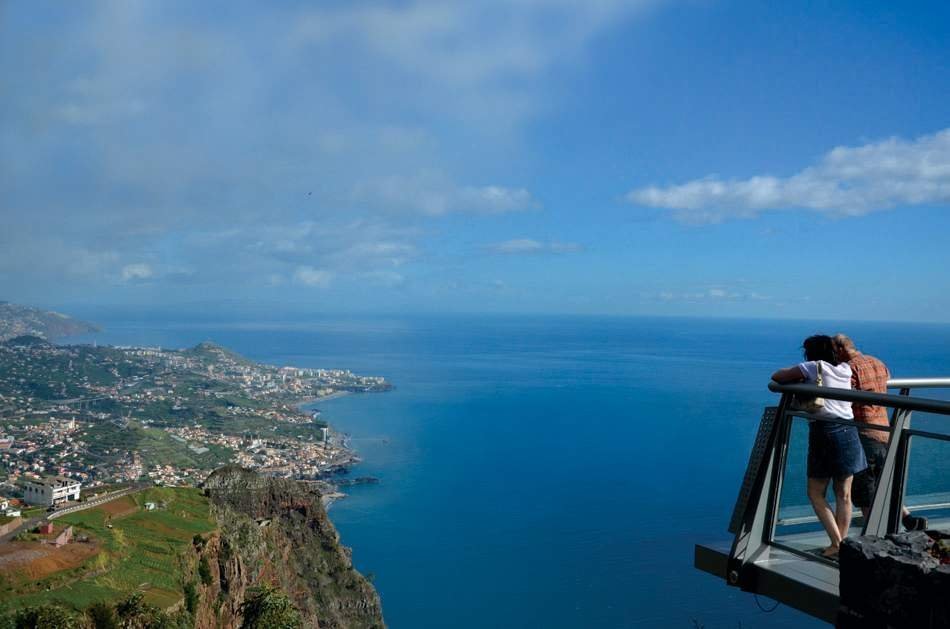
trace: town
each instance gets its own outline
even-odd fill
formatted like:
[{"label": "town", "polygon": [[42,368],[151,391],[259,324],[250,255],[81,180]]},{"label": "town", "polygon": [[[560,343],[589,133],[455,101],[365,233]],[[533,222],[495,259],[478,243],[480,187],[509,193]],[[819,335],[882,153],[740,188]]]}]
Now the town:
[{"label": "town", "polygon": [[209,342],[185,350],[85,345],[55,345],[37,337],[23,336],[0,343],[0,505],[5,516],[13,517],[21,504],[51,507],[79,500],[80,490],[96,492],[136,483],[179,486],[199,484],[211,470],[231,462],[269,475],[317,481],[350,466],[359,459],[319,416],[319,411],[301,409],[302,404],[350,392],[381,392],[392,388],[383,377],[358,375],[344,369],[319,369],[262,365]]}]

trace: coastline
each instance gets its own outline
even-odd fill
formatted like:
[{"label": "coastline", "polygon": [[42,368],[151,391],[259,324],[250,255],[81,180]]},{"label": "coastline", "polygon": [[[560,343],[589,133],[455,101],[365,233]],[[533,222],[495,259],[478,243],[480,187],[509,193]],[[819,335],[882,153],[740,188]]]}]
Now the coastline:
[{"label": "coastline", "polygon": [[[358,465],[362,460],[357,453],[351,446],[348,437],[345,433],[337,432],[329,422],[324,422],[327,427],[329,445],[341,451],[342,457],[340,461],[332,465],[323,471],[316,480],[323,490],[320,501],[327,510],[337,501],[346,498],[347,494],[341,490],[342,486],[356,483],[342,483],[334,482],[334,477],[348,474],[353,466]],[[314,407],[321,402],[340,398],[357,393],[352,391],[340,390],[325,396],[306,398],[297,401],[298,410],[309,413],[315,420]],[[376,478],[370,481],[375,482]]]},{"label": "coastline", "polygon": [[308,403],[314,403],[336,399],[344,397],[354,393],[351,391],[340,390],[325,396],[314,398]]}]

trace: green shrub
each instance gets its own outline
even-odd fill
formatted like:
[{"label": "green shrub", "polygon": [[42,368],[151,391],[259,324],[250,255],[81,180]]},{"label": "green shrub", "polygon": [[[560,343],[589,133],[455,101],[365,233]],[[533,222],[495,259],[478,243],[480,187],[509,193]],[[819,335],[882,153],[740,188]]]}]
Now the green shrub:
[{"label": "green shrub", "polygon": [[244,617],[241,629],[301,629],[303,625],[300,614],[286,594],[276,588],[269,586],[253,589],[240,608]]},{"label": "green shrub", "polygon": [[17,629],[80,629],[84,626],[80,617],[76,614],[56,605],[44,605],[36,607],[30,607],[17,611],[13,617],[13,626]]},{"label": "green shrub", "polygon": [[196,612],[199,600],[199,596],[195,585],[193,582],[189,582],[184,585],[185,607],[190,614],[194,614]]},{"label": "green shrub", "polygon": [[206,557],[202,556],[199,561],[198,572],[201,582],[206,586],[211,585],[213,578],[211,572],[210,566]]},{"label": "green shrub", "polygon": [[98,602],[87,608],[87,614],[92,622],[95,629],[120,629],[119,622],[115,611],[113,607],[107,603],[103,602]]}]

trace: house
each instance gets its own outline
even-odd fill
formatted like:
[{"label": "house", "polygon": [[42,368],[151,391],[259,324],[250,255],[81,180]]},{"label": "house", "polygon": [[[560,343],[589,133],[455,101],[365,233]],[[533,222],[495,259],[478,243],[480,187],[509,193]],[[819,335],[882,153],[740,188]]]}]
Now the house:
[{"label": "house", "polygon": [[146,502],[144,506],[145,506],[146,511],[152,511],[156,509],[156,503],[152,502]]},{"label": "house", "polygon": [[24,501],[30,504],[46,506],[54,506],[71,500],[78,501],[80,497],[81,483],[72,479],[61,476],[53,476],[42,478],[24,478],[22,482],[24,493]]}]

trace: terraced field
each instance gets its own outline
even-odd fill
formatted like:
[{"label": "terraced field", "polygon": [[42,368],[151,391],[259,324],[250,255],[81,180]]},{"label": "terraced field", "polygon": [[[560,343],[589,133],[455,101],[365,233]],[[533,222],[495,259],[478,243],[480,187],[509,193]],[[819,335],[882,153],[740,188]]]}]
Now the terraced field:
[{"label": "terraced field", "polygon": [[[207,501],[196,488],[151,488],[110,504],[63,516],[56,521],[58,526],[73,525],[77,539],[86,536],[100,551],[86,560],[80,566],[52,573],[38,580],[28,577],[37,573],[27,564],[5,571],[0,586],[0,609],[55,602],[82,610],[97,601],[114,601],[134,591],[145,591],[146,601],[165,609],[181,600],[184,585],[181,581],[183,562],[189,561],[189,551],[194,535],[210,533],[214,528]],[[145,511],[145,502],[153,502],[159,506],[155,511]]]}]

